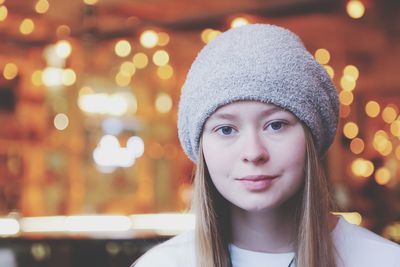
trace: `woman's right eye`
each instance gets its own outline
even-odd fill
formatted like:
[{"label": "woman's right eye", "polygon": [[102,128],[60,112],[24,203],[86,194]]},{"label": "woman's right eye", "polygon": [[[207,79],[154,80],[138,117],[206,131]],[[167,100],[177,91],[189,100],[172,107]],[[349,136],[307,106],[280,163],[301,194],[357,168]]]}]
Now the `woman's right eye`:
[{"label": "woman's right eye", "polygon": [[234,131],[233,127],[228,126],[225,126],[218,128],[216,132],[222,135],[227,136],[231,135],[235,130]]}]

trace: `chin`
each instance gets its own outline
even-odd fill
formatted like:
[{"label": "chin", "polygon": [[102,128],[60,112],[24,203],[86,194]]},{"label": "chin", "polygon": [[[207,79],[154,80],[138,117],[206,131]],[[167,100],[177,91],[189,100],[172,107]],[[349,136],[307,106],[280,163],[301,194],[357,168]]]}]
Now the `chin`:
[{"label": "chin", "polygon": [[243,202],[242,204],[237,206],[238,207],[243,210],[249,212],[264,212],[275,209],[277,205],[266,205],[265,203],[259,204],[261,205],[251,204],[247,205],[243,205]]}]

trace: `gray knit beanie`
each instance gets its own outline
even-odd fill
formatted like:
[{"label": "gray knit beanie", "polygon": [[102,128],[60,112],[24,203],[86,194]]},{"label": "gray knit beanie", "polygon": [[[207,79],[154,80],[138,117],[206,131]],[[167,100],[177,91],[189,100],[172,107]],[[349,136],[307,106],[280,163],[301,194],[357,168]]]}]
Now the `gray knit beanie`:
[{"label": "gray knit beanie", "polygon": [[273,104],[291,112],[309,127],[320,155],[324,154],[333,141],[338,121],[339,102],[336,90],[324,68],[320,65],[306,49],[298,36],[286,29],[274,25],[258,24],[251,24],[226,31],[213,40],[200,51],[189,70],[182,92],[179,105],[178,122],[178,133],[181,144],[185,152],[192,161],[197,162],[199,143],[205,121],[221,106],[240,100],[253,100]]}]

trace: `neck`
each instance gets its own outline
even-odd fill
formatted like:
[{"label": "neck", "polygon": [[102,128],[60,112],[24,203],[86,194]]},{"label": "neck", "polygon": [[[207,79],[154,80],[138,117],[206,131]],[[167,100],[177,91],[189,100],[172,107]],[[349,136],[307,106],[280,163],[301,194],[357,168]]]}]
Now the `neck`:
[{"label": "neck", "polygon": [[294,228],[295,220],[294,209],[294,204],[284,206],[275,209],[271,209],[266,211],[247,211],[234,206],[232,208],[232,243],[240,248],[262,252],[276,253],[293,252],[294,248],[293,239],[294,241]]},{"label": "neck", "polygon": [[[296,221],[295,218],[295,210],[296,204],[289,202],[278,208],[266,211],[247,211],[234,206],[231,207],[232,230],[231,241],[233,244],[240,248],[254,251],[272,253],[276,253],[295,252],[295,247],[294,246]],[[329,232],[333,231],[338,223],[339,217],[328,212],[326,215],[327,217],[328,228]]]}]

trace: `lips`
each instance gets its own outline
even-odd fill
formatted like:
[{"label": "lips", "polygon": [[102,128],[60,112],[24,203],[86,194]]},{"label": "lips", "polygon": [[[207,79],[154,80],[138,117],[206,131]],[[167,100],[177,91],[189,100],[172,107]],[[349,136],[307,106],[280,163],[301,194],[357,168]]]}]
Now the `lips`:
[{"label": "lips", "polygon": [[251,176],[246,176],[236,179],[246,190],[254,192],[264,191],[268,189],[268,188],[272,186],[275,180],[278,176],[260,175],[249,175]]},{"label": "lips", "polygon": [[240,178],[239,178],[235,180],[246,181],[254,181],[254,182],[262,180],[272,180],[276,178],[277,178],[277,176],[261,175],[249,175],[251,176],[247,176]]}]

